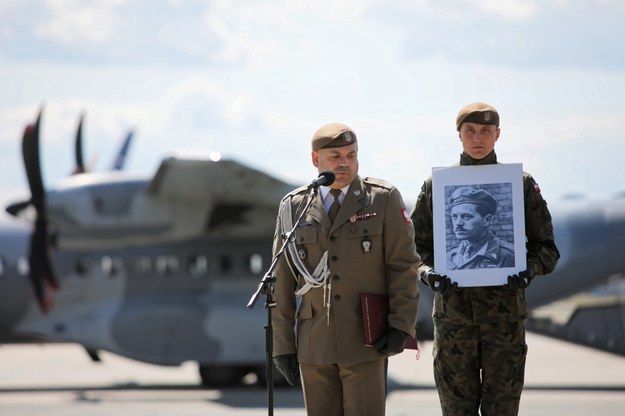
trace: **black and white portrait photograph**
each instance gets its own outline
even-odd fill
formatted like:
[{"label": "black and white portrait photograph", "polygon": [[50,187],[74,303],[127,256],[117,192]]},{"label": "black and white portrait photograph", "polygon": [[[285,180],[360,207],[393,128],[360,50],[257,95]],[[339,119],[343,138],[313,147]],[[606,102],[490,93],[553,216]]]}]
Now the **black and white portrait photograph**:
[{"label": "black and white portrait photograph", "polygon": [[450,186],[445,187],[446,200],[446,219],[447,225],[446,242],[447,264],[449,269],[465,269],[503,267],[514,267],[515,263],[514,252],[514,239],[512,217],[513,211],[511,193],[512,187],[510,183],[485,184]]},{"label": "black and white portrait photograph", "polygon": [[524,217],[522,199],[522,166],[518,164],[501,164],[485,166],[460,166],[433,170],[433,196],[435,252],[446,254],[435,259],[436,269],[442,270],[461,286],[480,286],[505,284],[507,275],[512,271],[524,270],[525,264]]}]

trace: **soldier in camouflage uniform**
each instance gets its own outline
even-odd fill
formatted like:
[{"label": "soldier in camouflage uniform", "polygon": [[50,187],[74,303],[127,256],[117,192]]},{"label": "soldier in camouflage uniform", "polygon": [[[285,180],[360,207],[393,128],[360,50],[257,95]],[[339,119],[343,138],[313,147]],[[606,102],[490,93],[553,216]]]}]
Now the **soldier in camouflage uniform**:
[{"label": "soldier in camouflage uniform", "polygon": [[[527,347],[525,341],[525,322],[528,312],[524,290],[535,276],[550,273],[556,265],[559,255],[554,239],[550,212],[533,177],[524,171],[523,178],[527,259],[527,270],[508,277],[508,284],[503,286],[458,288],[458,284],[434,271],[432,193],[432,177],[428,178],[424,183],[411,216],[415,229],[415,243],[423,262],[419,269],[421,280],[435,292],[433,312],[434,328],[434,373],[443,415],[473,415],[494,416],[517,415],[523,386]],[[498,113],[492,106],[482,103],[472,103],[459,110],[456,122],[463,148],[459,166],[491,164],[498,163],[494,148],[500,134]]]}]

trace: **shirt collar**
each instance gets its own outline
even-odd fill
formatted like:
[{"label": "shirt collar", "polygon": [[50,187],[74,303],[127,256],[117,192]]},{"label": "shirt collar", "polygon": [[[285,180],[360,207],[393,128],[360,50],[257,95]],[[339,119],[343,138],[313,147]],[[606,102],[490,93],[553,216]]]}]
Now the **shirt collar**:
[{"label": "shirt collar", "polygon": [[[320,193],[323,201],[325,201],[327,196],[330,191],[331,187],[327,186],[320,186]],[[349,187],[349,185],[348,185],[340,189],[343,195],[346,195]]]}]

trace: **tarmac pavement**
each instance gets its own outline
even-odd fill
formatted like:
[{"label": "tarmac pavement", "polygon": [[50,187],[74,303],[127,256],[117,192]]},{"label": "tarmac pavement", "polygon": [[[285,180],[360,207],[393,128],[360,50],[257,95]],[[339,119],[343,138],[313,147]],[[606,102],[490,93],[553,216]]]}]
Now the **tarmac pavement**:
[{"label": "tarmac pavement", "polygon": [[[44,344],[40,345],[0,345],[0,415],[5,416],[99,416],[122,415],[126,416],[195,415],[256,416],[270,414],[267,404],[267,390],[253,382],[251,377],[246,384],[230,389],[202,389],[195,364],[187,363],[180,367],[163,367],[141,363],[104,352],[100,363],[93,363],[80,346],[72,344]],[[532,416],[586,416],[590,415],[621,416],[625,414],[625,358],[533,334],[528,334],[529,351],[526,369],[526,381],[519,415]],[[433,416],[441,414],[432,374],[431,342],[421,344],[421,357],[417,361],[413,349],[391,358],[389,366],[389,391],[387,415],[396,416],[410,415]],[[301,391],[296,388],[275,388],[273,415],[305,415]]]}]

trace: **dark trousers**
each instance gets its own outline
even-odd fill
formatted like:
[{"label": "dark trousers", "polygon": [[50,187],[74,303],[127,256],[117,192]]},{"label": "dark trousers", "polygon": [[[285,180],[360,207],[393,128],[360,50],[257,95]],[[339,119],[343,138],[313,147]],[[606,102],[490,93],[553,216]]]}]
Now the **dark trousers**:
[{"label": "dark trousers", "polygon": [[435,320],[434,357],[434,375],[444,416],[477,415],[479,409],[482,416],[517,416],[524,382],[524,373],[527,351],[525,340],[525,321],[501,322],[476,325],[459,325]]}]

